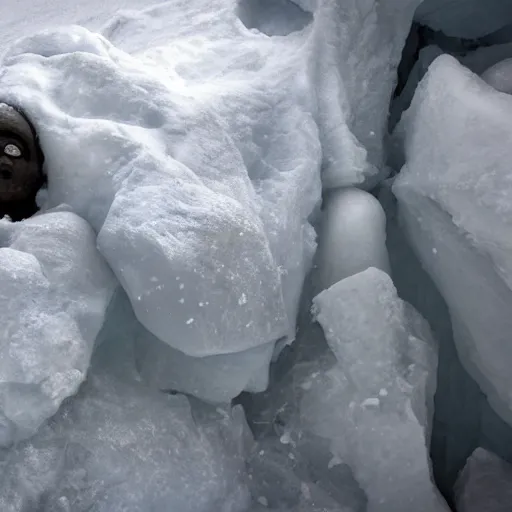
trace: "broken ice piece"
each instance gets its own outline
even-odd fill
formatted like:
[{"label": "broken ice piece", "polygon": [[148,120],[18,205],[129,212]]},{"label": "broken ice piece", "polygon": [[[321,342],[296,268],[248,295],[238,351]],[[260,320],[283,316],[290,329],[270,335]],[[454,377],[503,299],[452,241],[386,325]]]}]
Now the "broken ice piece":
[{"label": "broken ice piece", "polygon": [[[340,281],[314,298],[314,310],[317,321],[321,324],[327,341],[337,360],[337,364],[328,371],[324,382],[305,392],[301,404],[301,415],[303,423],[316,434],[330,441],[332,454],[351,467],[355,477],[367,495],[369,512],[409,512],[416,509],[425,512],[438,512],[448,510],[431,479],[428,444],[437,366],[436,346],[427,323],[411,306],[398,298],[395,287],[387,273],[371,268]],[[381,402],[378,396],[385,390],[386,400]]]},{"label": "broken ice piece", "polygon": [[477,448],[468,459],[465,467],[462,471],[456,484],[455,489],[457,512],[509,512],[512,507],[512,466],[494,454],[482,448]]}]

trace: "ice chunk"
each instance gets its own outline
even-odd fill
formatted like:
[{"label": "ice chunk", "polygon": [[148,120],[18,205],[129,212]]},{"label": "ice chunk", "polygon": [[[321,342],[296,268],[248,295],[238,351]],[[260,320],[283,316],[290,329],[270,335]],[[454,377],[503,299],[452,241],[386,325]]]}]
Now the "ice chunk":
[{"label": "ice chunk", "polygon": [[434,511],[448,510],[431,480],[428,450],[430,435],[432,407],[437,361],[436,348],[427,323],[410,305],[400,300],[389,276],[379,270],[372,268],[343,280],[314,298],[316,317],[322,326],[328,343],[338,362],[326,375],[317,377],[320,383],[305,392],[301,405],[301,414],[304,422],[320,436],[330,440],[333,455],[350,466],[368,498],[367,511],[394,512],[415,510]]},{"label": "ice chunk", "polygon": [[317,271],[318,291],[328,288],[338,281],[371,267],[378,268],[389,274],[389,262],[385,243],[386,239],[386,220],[384,212],[379,202],[373,195],[361,190],[353,188],[351,189],[339,189],[331,192],[324,201],[324,210],[319,235],[319,244],[316,261]]},{"label": "ice chunk", "polygon": [[123,342],[114,347],[108,346],[110,353],[103,364],[95,364],[85,384],[74,398],[61,407],[57,415],[28,442],[23,442],[1,455],[2,473],[0,480],[0,510],[8,512],[18,512],[24,510],[46,510],[84,512],[93,509],[98,512],[148,512],[166,512],[170,510],[184,512],[244,512],[249,507],[249,496],[244,481],[244,464],[241,440],[243,414],[239,409],[218,411],[215,418],[212,414],[195,416],[186,397],[168,395],[147,389],[119,364],[128,348]]},{"label": "ice chunk", "polygon": [[4,446],[32,435],[43,422],[55,413],[64,399],[74,394],[85,377],[96,337],[103,323],[105,313],[116,284],[115,278],[96,248],[94,233],[88,224],[72,212],[54,211],[16,223],[0,220],[0,322],[2,326],[0,337],[0,445]]},{"label": "ice chunk", "polygon": [[398,199],[400,214],[414,249],[448,304],[458,351],[464,365],[479,384],[498,413],[508,422],[512,422],[512,383],[509,369],[512,362],[512,345],[508,334],[512,329],[510,310],[512,303],[512,262],[511,254],[512,226],[510,220],[509,140],[511,135],[512,99],[507,95],[497,92],[451,57],[442,55],[432,65],[419,87],[411,107],[405,114],[395,136],[404,143],[406,163],[392,189]]},{"label": "ice chunk", "polygon": [[468,460],[466,466],[460,475],[456,488],[457,512],[508,512],[512,503],[512,466],[501,459],[494,454],[482,448],[477,448]]},{"label": "ice chunk", "polygon": [[499,62],[489,68],[481,75],[482,79],[497,90],[508,94],[512,94],[512,57]]},{"label": "ice chunk", "polygon": [[432,409],[436,372],[436,347],[427,324],[411,306],[399,299],[389,276],[378,269],[372,268],[340,281],[315,298],[315,312],[321,325],[302,323],[293,350],[285,350],[273,372],[273,382],[264,396],[253,396],[247,408],[252,427],[264,453],[259,454],[253,468],[276,476],[261,481],[256,478],[258,490],[252,494],[265,496],[271,506],[279,505],[277,489],[286,489],[287,500],[279,504],[293,508],[296,504],[298,482],[315,483],[318,490],[344,510],[362,511],[447,511],[430,477],[429,447]]},{"label": "ice chunk", "polygon": [[508,2],[500,0],[489,0],[484,3],[479,0],[424,0],[419,6],[415,14],[415,20],[424,25],[428,26],[437,31],[441,31],[449,36],[471,39],[479,38],[498,30],[508,24],[512,16],[512,5]]},{"label": "ice chunk", "polygon": [[496,413],[489,405],[482,391],[461,364],[454,342],[452,326],[447,305],[411,248],[404,231],[398,222],[397,202],[390,191],[392,180],[388,180],[381,189],[379,197],[386,211],[387,223],[387,244],[390,258],[393,281],[401,298],[413,305],[428,322],[438,342],[439,348],[437,379],[431,444],[430,449],[431,456],[434,461],[433,468],[436,484],[444,496],[452,496],[453,488],[459,472],[464,466],[468,457],[477,446],[483,445],[505,457],[512,456],[512,430]]},{"label": "ice chunk", "polygon": [[268,384],[268,370],[274,349],[274,343],[259,346],[245,351],[232,354],[224,354],[205,357],[191,357],[171,347],[167,344],[159,340],[141,326],[138,330],[136,344],[136,358],[139,372],[147,383],[161,390],[172,390],[186,393],[210,402],[229,402],[243,391],[258,392],[264,391]]},{"label": "ice chunk", "polygon": [[[151,8],[141,15],[129,17],[123,16],[106,27],[104,34],[124,49],[160,62],[164,56],[168,68],[190,84],[203,83],[209,94],[222,91],[232,106],[233,86],[244,75],[262,77],[271,69],[288,73],[293,69],[302,71],[295,83],[301,82],[305,87],[303,92],[317,123],[324,153],[323,182],[326,187],[348,186],[364,182],[377,175],[382,164],[383,142],[390,99],[403,46],[416,8],[421,0],[356,1],[334,0],[281,0],[272,2],[265,0],[218,0],[206,2],[195,0],[187,3],[187,9],[180,3],[171,2]],[[140,36],[148,30],[152,32],[151,44],[161,46],[147,52],[147,39]],[[277,37],[267,37],[266,33],[283,34]],[[271,81],[277,81],[277,74],[269,77]]]}]

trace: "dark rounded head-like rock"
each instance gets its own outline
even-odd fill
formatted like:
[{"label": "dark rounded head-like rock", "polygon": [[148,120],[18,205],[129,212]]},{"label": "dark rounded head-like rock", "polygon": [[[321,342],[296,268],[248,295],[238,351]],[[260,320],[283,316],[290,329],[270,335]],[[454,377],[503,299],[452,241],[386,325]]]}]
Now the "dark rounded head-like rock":
[{"label": "dark rounded head-like rock", "polygon": [[0,103],[0,217],[7,215],[15,222],[31,216],[37,211],[36,194],[44,184],[46,179],[43,170],[44,157],[39,146],[36,132],[32,124],[23,112],[18,109],[4,103]]}]

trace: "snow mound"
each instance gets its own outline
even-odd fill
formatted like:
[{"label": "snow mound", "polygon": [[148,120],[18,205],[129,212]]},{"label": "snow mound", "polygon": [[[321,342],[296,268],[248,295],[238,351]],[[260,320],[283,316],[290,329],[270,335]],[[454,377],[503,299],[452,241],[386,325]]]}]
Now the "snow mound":
[{"label": "snow mound", "polygon": [[469,458],[465,467],[459,477],[456,487],[457,512],[507,512],[512,502],[512,466],[494,454],[482,448],[477,448]]},{"label": "snow mound", "polygon": [[0,338],[0,445],[5,446],[32,435],[44,421],[56,412],[64,399],[74,394],[85,378],[96,337],[103,323],[106,310],[117,282],[95,247],[95,234],[87,223],[71,212],[55,211],[37,216],[20,223],[11,223],[5,220],[0,220],[0,322],[2,326]]},{"label": "snow mound", "polygon": [[393,191],[398,198],[400,215],[412,244],[422,263],[438,287],[449,307],[458,351],[464,365],[479,384],[498,413],[508,422],[512,421],[512,383],[510,369],[512,362],[512,347],[509,334],[512,329],[510,310],[512,303],[512,242],[510,166],[512,100],[509,95],[499,93],[451,57],[442,56],[435,60],[418,88],[411,107],[404,115],[395,136],[404,149],[406,163],[394,184]]},{"label": "snow mound", "polygon": [[2,473],[0,480],[0,510],[7,512],[34,510],[119,512],[128,510],[132,512],[166,512],[170,510],[184,512],[242,512],[249,507],[249,494],[243,481],[244,467],[241,439],[244,425],[243,411],[238,408],[201,414],[197,419],[186,397],[165,395],[148,389],[136,381],[135,374],[122,368],[127,347],[120,344],[103,351],[102,356],[110,351],[108,367],[95,361],[86,383],[72,400],[62,406],[57,415],[30,440],[19,444],[7,453],[1,453]]}]

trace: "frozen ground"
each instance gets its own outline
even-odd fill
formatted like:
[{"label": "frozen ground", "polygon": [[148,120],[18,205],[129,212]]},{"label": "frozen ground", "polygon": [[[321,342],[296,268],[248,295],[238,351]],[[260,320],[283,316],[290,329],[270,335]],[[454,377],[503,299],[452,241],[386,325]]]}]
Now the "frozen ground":
[{"label": "frozen ground", "polygon": [[[512,12],[495,1],[484,12],[472,1],[375,0],[176,0],[150,6],[132,2],[1,4],[0,100],[24,108],[39,133],[49,185],[40,196],[41,212],[22,223],[0,220],[0,510],[8,512],[293,512],[447,512],[448,506],[435,484],[459,511],[501,512],[509,497],[512,421],[510,315],[512,288],[510,181],[512,50],[505,30]],[[408,38],[409,71],[392,102],[402,51],[414,18],[430,27]],[[483,38],[479,49],[453,37]]]}]

